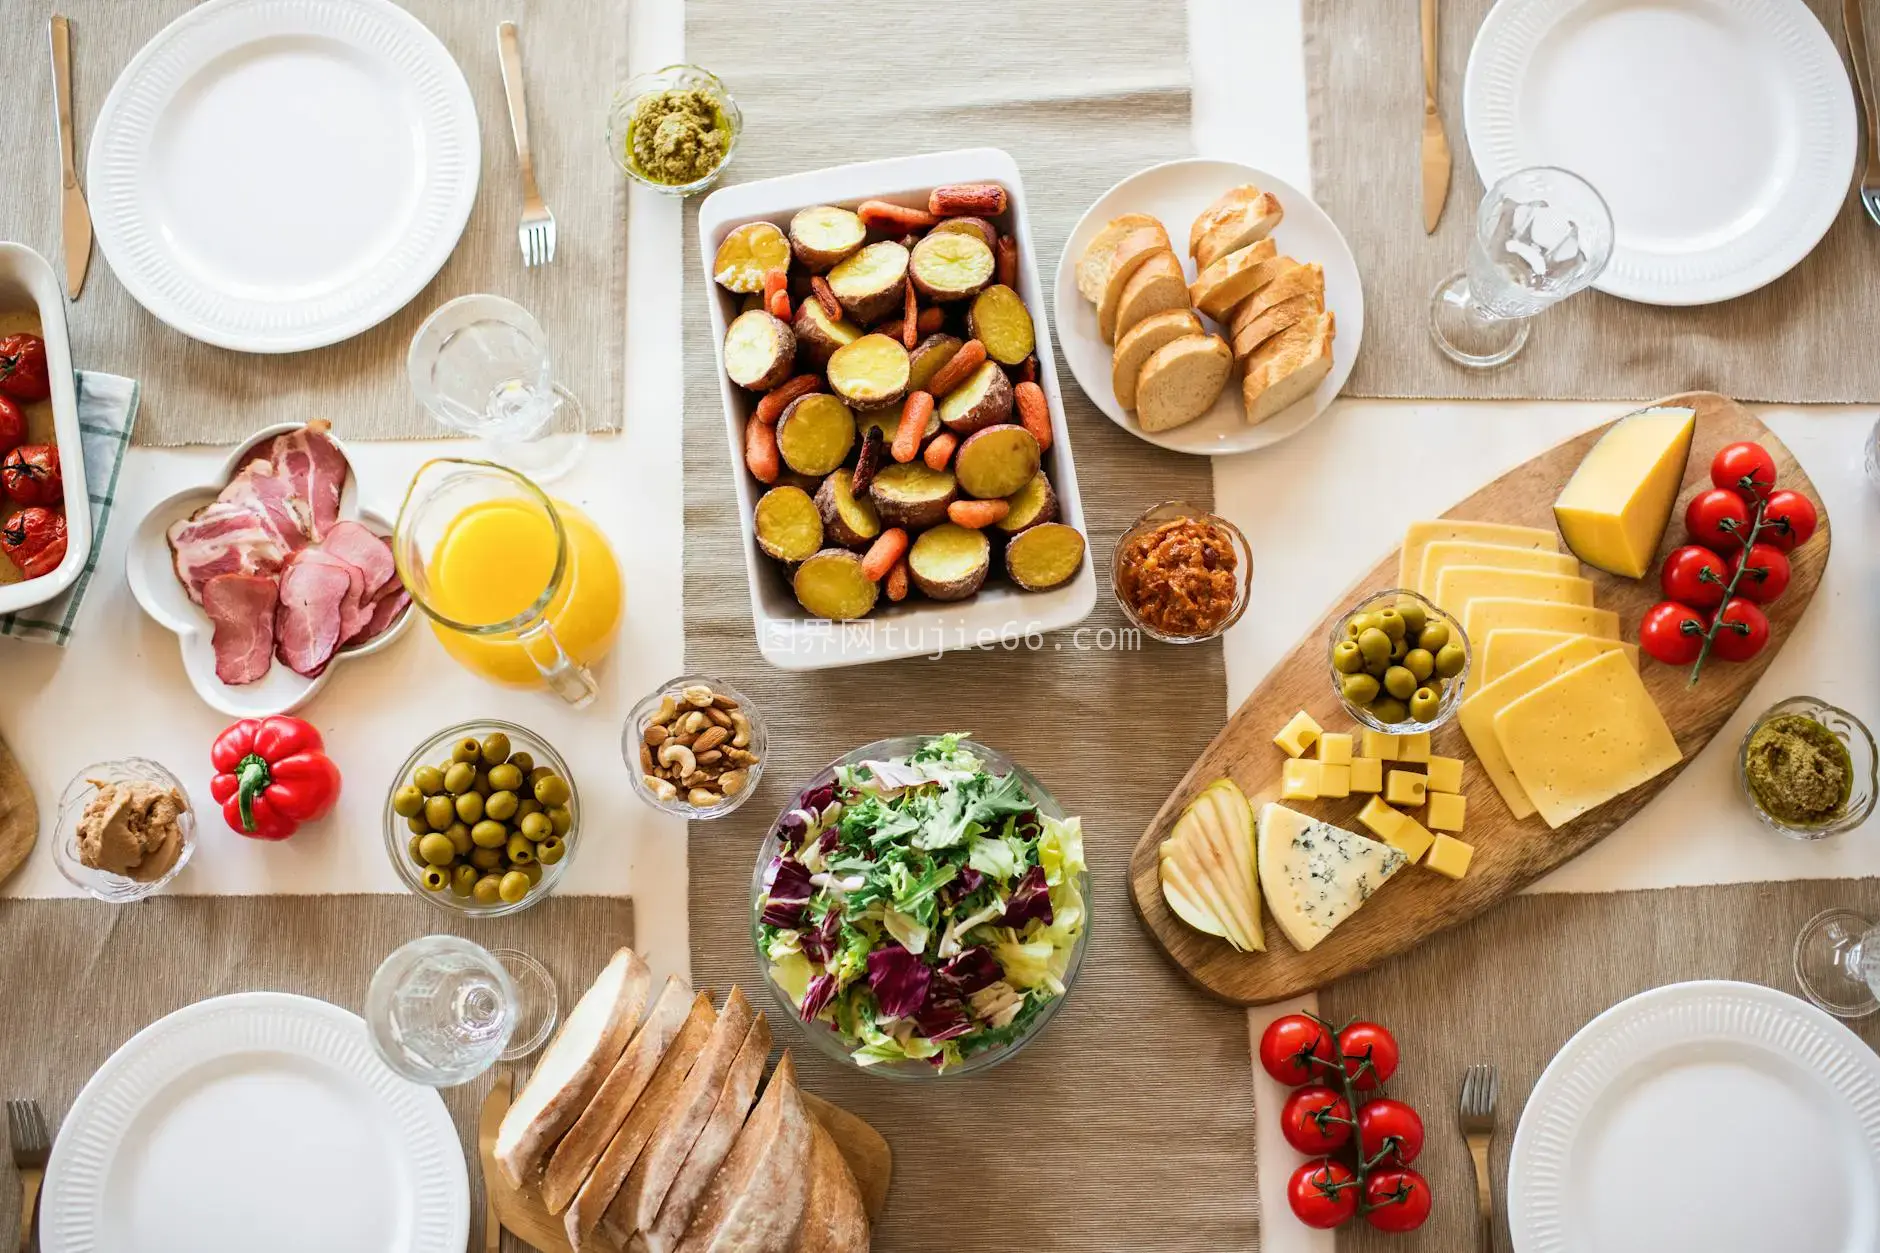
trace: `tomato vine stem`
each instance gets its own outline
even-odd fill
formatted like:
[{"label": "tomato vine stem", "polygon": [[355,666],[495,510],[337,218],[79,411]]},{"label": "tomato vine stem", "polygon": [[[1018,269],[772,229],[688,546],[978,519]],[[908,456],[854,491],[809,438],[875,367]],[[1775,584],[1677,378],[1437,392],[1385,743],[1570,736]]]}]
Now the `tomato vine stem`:
[{"label": "tomato vine stem", "polygon": [[[1331,1023],[1308,1010],[1305,1015],[1327,1032],[1334,1055],[1332,1060],[1321,1058],[1314,1052],[1308,1054],[1309,1060],[1322,1067],[1336,1069],[1347,1106],[1351,1112],[1355,1185],[1358,1190],[1358,1215],[1369,1214],[1374,1208],[1367,1200],[1366,1187],[1371,1170],[1395,1147],[1395,1137],[1388,1137],[1376,1157],[1367,1161],[1363,1153],[1362,1136],[1358,1127],[1359,1094],[1339,1037],[1343,1028],[1333,1028]],[[1375,1074],[1375,1068],[1370,1059],[1360,1062],[1360,1072],[1369,1067]]]},{"label": "tomato vine stem", "polygon": [[[1735,596],[1738,586],[1747,571],[1751,551],[1765,526],[1766,500],[1756,497],[1748,535],[1743,539],[1721,602],[1705,632],[1698,656],[1692,664],[1688,686],[1693,688],[1698,684],[1702,668],[1710,653],[1719,630],[1732,625],[1724,622],[1723,614]],[[1722,523],[1725,529],[1733,531],[1734,527],[1727,526],[1730,519]]]}]

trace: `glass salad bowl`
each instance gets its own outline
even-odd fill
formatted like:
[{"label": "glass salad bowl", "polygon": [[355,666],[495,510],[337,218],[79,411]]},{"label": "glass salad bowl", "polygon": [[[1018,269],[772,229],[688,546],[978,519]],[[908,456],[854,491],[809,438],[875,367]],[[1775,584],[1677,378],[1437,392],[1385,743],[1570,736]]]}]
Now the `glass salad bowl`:
[{"label": "glass salad bowl", "polygon": [[[760,849],[752,880],[751,935],[767,987],[781,1014],[798,1023],[814,1047],[834,1060],[894,1081],[922,1081],[971,1075],[998,1065],[1036,1038],[1069,997],[1089,941],[1090,887],[1079,828],[1032,773],[997,749],[956,737],[904,736],[876,741],[855,749],[817,772],[782,811]],[[862,763],[903,761],[922,749],[941,754],[945,742],[978,759],[987,784],[961,772],[942,785],[966,797],[951,814],[970,819],[976,797],[984,831],[936,853],[868,859],[885,868],[878,876],[841,864],[839,776]],[[874,900],[834,924],[810,922],[844,890]],[[1002,913],[955,936],[948,923],[1013,906],[1030,915],[1008,930]],[[827,951],[830,967],[848,960],[857,973],[839,980],[804,953],[804,940]],[[919,1008],[892,1018],[882,1012],[876,988],[885,996],[922,997]],[[773,894],[780,874],[810,896],[805,904]],[[799,1008],[811,990],[831,995],[806,1022]],[[952,860],[948,851],[972,845],[971,860],[995,871],[991,875]],[[1002,812],[983,804],[1011,776]],[[792,851],[817,850],[802,861],[783,859],[787,843]],[[937,774],[961,762],[957,756],[930,765]],[[924,883],[923,863],[946,877]],[[891,839],[874,848],[912,847]],[[920,901],[931,900],[935,911],[923,915]],[[890,808],[875,797],[860,804]],[[909,915],[892,908],[911,901]],[[909,956],[910,940],[924,956]],[[1002,832],[1020,841],[1020,854]]]}]

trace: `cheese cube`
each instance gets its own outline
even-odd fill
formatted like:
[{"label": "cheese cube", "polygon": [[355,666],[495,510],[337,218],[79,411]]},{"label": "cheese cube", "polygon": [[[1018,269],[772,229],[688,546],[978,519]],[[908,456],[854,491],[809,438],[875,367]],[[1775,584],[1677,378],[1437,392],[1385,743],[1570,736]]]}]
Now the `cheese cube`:
[{"label": "cheese cube", "polygon": [[1322,733],[1318,740],[1318,759],[1328,765],[1348,765],[1352,759],[1353,740],[1349,733]]},{"label": "cheese cube", "polygon": [[1474,851],[1472,845],[1455,839],[1445,834],[1436,835],[1424,864],[1427,868],[1451,878],[1459,880],[1464,877],[1470,865]]},{"label": "cheese cube", "polygon": [[1402,852],[1412,862],[1418,861],[1431,846],[1436,837],[1410,815],[1400,815],[1400,821],[1395,831],[1385,838],[1385,842]]},{"label": "cheese cube", "polygon": [[1430,827],[1440,831],[1461,832],[1464,827],[1467,800],[1461,795],[1439,792],[1431,792],[1428,797],[1428,807],[1427,822]]},{"label": "cheese cube", "polygon": [[1319,795],[1321,763],[1310,759],[1300,758],[1284,762],[1281,799],[1316,799]]},{"label": "cheese cube", "polygon": [[1424,776],[1406,771],[1393,770],[1388,773],[1385,797],[1391,804],[1413,808],[1423,804],[1426,797],[1426,780]]},{"label": "cheese cube", "polygon": [[1298,758],[1314,743],[1321,733],[1321,727],[1306,713],[1300,710],[1274,738],[1274,743],[1285,751],[1290,757]]},{"label": "cheese cube", "polygon": [[1385,804],[1378,796],[1372,796],[1358,814],[1358,820],[1380,838],[1388,841],[1407,816]]},{"label": "cheese cube", "polygon": [[1424,763],[1430,760],[1430,736],[1427,731],[1399,736],[1399,747],[1396,760],[1411,763]]},{"label": "cheese cube", "polygon": [[1426,764],[1427,784],[1429,792],[1452,793],[1461,793],[1463,763],[1460,759],[1432,755]]},{"label": "cheese cube", "polygon": [[1694,410],[1687,408],[1654,408],[1637,412],[1616,422],[1586,455],[1553,506],[1560,533],[1576,556],[1595,567],[1628,578],[1641,578],[1650,566],[1671,515],[1686,466],[1694,431]]},{"label": "cheese cube", "polygon": [[1380,760],[1393,760],[1397,758],[1400,747],[1400,737],[1394,734],[1385,733],[1366,728],[1362,734],[1362,747],[1361,751],[1363,756]]},{"label": "cheese cube", "polygon": [[1349,796],[1351,771],[1349,765],[1337,765],[1321,762],[1318,794],[1320,798],[1344,798]]},{"label": "cheese cube", "polygon": [[1350,777],[1349,788],[1353,792],[1376,793],[1382,791],[1383,779],[1383,763],[1378,759],[1366,757],[1354,757],[1350,765]]}]

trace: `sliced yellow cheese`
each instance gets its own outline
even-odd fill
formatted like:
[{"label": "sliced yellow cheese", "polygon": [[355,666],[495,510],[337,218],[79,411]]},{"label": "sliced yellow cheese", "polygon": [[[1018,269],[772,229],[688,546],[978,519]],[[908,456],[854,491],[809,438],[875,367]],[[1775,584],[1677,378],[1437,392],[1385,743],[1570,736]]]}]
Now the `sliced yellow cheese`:
[{"label": "sliced yellow cheese", "polygon": [[1433,543],[1451,541],[1466,541],[1553,552],[1559,552],[1560,542],[1553,530],[1485,522],[1439,519],[1412,523],[1406,533],[1400,554],[1398,588],[1414,589],[1421,571],[1426,549]]},{"label": "sliced yellow cheese", "polygon": [[1575,635],[1588,635],[1616,641],[1620,638],[1618,615],[1609,610],[1553,602],[1506,598],[1481,598],[1471,602],[1462,617],[1464,631],[1470,641],[1486,639],[1494,631],[1505,629],[1533,629],[1554,631]]},{"label": "sliced yellow cheese", "polygon": [[1459,708],[1458,720],[1486,774],[1494,784],[1516,819],[1527,818],[1535,812],[1535,805],[1517,779],[1495,730],[1495,718],[1505,707],[1567,671],[1605,654],[1595,639],[1575,636],[1501,678],[1470,693]]},{"label": "sliced yellow cheese", "polygon": [[1473,857],[1473,846],[1446,835],[1435,835],[1428,857],[1424,863],[1425,867],[1458,881],[1466,874]]},{"label": "sliced yellow cheese", "polygon": [[1580,575],[1579,562],[1569,554],[1506,545],[1464,541],[1438,541],[1427,545],[1414,589],[1428,599],[1435,595],[1436,581],[1442,570],[1451,566],[1488,566],[1505,569],[1548,573],[1571,577]]},{"label": "sliced yellow cheese", "polygon": [[[1491,632],[1485,641],[1476,641],[1479,675],[1476,681],[1480,684],[1490,683],[1551,648],[1577,636],[1567,632],[1524,629],[1499,629]],[[1623,651],[1635,669],[1638,665],[1638,646],[1613,640],[1600,640],[1601,647],[1606,651]]]},{"label": "sliced yellow cheese", "polygon": [[1583,460],[1554,504],[1554,516],[1567,546],[1583,561],[1617,575],[1639,579],[1650,567],[1670,517],[1686,467],[1694,430],[1694,411],[1687,408],[1647,409],[1619,420],[1600,439]]},{"label": "sliced yellow cheese", "polygon": [[1528,571],[1514,571],[1485,566],[1451,566],[1439,575],[1433,602],[1459,619],[1473,600],[1488,598],[1514,598],[1591,607],[1594,603],[1594,587],[1589,579]]},{"label": "sliced yellow cheese", "polygon": [[1557,828],[1601,804],[1644,783],[1678,764],[1682,757],[1674,736],[1637,672],[1617,653],[1606,653],[1551,680],[1502,709],[1495,717],[1495,734],[1521,784],[1549,826]]}]

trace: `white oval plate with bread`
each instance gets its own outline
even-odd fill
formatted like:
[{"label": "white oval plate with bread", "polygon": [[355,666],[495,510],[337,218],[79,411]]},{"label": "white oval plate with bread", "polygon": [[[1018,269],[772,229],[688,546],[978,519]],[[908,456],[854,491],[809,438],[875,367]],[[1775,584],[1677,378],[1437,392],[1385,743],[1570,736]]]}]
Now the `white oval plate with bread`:
[{"label": "white oval plate with bread", "polygon": [[[1157,446],[1201,456],[1256,451],[1284,439],[1317,417],[1340,391],[1357,357],[1364,320],[1363,295],[1355,259],[1336,225],[1313,201],[1282,179],[1239,163],[1196,157],[1155,165],[1123,180],[1096,201],[1073,230],[1058,265],[1053,303],[1064,358],[1083,390],[1117,424]],[[1093,296],[1080,289],[1079,269],[1088,257],[1085,282]]]}]

